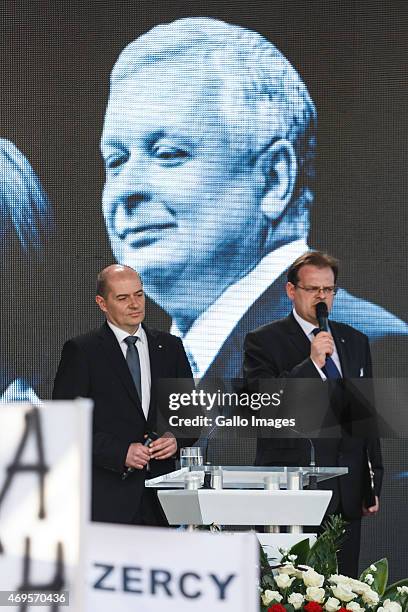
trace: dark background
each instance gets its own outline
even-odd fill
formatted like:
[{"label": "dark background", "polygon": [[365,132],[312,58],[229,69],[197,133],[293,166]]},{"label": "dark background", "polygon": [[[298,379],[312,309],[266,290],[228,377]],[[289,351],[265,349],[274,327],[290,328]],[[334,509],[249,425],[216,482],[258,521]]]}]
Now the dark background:
[{"label": "dark background", "polygon": [[[101,319],[93,303],[95,274],[112,260],[100,209],[103,170],[98,147],[107,97],[109,73],[122,47],[152,26],[184,16],[213,16],[258,31],[275,44],[300,72],[318,109],[319,120],[316,198],[312,213],[311,246],[327,250],[341,259],[341,286],[384,307],[407,321],[407,220],[408,83],[407,2],[312,1],[209,1],[179,2],[167,0],[36,2],[9,2],[0,4],[0,137],[10,139],[30,160],[54,206],[57,234],[50,239],[43,272],[49,292],[36,295],[35,306],[39,314],[39,328],[44,330],[43,396],[48,397],[63,340],[98,324]],[[385,442],[386,475],[381,516],[367,523],[361,564],[365,565],[381,556],[389,556],[395,580],[408,572],[407,536],[402,543],[400,531],[407,528],[408,499],[405,480],[396,477],[408,464],[408,450],[404,442]],[[167,329],[169,321],[154,304],[148,304],[148,323]],[[16,278],[16,296],[18,300],[19,283]]]}]

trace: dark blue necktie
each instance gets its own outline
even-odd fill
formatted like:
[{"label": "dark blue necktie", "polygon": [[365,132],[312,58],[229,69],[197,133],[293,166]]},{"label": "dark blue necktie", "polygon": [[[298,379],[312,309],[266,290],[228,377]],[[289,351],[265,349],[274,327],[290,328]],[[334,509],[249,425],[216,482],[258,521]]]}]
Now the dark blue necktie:
[{"label": "dark blue necktie", "polygon": [[141,376],[141,372],[139,354],[135,343],[140,339],[136,336],[127,336],[124,340],[128,347],[126,356],[126,360],[135,385],[141,404],[142,402]]},{"label": "dark blue necktie", "polygon": [[[325,365],[321,368],[323,372],[328,379],[338,379],[342,377],[334,361],[330,356],[326,356],[326,360]],[[315,336],[320,333],[321,330],[318,328],[316,328],[311,331]]]}]

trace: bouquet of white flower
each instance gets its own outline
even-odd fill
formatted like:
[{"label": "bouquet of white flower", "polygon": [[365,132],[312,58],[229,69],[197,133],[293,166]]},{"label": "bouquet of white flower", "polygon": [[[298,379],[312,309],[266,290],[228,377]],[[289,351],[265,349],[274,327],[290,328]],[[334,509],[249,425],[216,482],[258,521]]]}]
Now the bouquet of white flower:
[{"label": "bouquet of white flower", "polygon": [[287,551],[281,551],[283,556],[280,564],[272,569],[265,554],[261,548],[261,580],[260,584],[261,610],[269,612],[292,612],[300,610],[302,612],[408,612],[408,578],[388,586],[388,563],[386,558],[370,565],[361,575],[359,581],[337,573],[337,559],[336,555],[344,530],[344,523],[340,517],[333,517],[326,525],[323,533],[311,548],[308,539],[302,541]]}]

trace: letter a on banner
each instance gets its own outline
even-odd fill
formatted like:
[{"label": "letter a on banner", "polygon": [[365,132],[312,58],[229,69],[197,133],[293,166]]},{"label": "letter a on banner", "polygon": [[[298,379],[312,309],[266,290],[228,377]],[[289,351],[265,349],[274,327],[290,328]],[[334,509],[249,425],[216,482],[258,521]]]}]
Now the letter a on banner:
[{"label": "letter a on banner", "polygon": [[[49,469],[45,463],[43,440],[41,427],[40,414],[38,408],[34,408],[25,414],[25,428],[14,458],[12,462],[7,468],[7,475],[0,494],[0,510],[7,493],[11,486],[14,476],[20,472],[33,472],[39,475],[39,506],[38,515],[40,519],[45,519],[45,494],[44,479],[45,475]],[[22,463],[21,459],[31,433],[34,435],[35,439],[37,458],[37,462],[33,463]],[[0,554],[4,551],[0,542]]]}]

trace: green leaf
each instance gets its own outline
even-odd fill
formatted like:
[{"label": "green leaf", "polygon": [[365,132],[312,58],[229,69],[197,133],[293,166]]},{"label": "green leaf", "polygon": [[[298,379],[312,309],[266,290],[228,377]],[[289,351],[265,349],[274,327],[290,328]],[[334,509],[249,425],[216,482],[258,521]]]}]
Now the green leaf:
[{"label": "green leaf", "polygon": [[268,557],[261,544],[259,544],[260,560],[260,565],[262,570],[270,570],[270,566],[269,562]]},{"label": "green leaf", "polygon": [[278,590],[272,574],[264,574],[261,578],[261,586],[263,590],[269,589],[270,590]]},{"label": "green leaf", "polygon": [[320,537],[311,548],[306,560],[306,564],[314,568],[317,572],[326,576],[337,573],[337,563],[336,550],[332,545],[332,544],[325,541]]},{"label": "green leaf", "polygon": [[297,557],[294,563],[296,565],[302,565],[306,564],[306,560],[310,551],[310,546],[309,539],[307,538],[302,540],[291,547],[290,551],[289,551],[288,555],[296,555]]},{"label": "green leaf", "polygon": [[403,612],[408,612],[408,597],[406,594],[402,599],[397,590],[397,587],[408,586],[408,577],[392,584],[387,587],[383,595],[382,600],[389,599],[392,601],[399,600],[402,606]]},{"label": "green leaf", "polygon": [[306,564],[314,568],[317,572],[327,576],[337,572],[337,552],[344,538],[344,529],[346,522],[338,515],[333,515],[323,524],[323,531],[315,543],[311,548],[306,560]]},{"label": "green leaf", "polygon": [[361,575],[360,580],[365,583],[365,577],[369,574],[373,575],[374,581],[370,586],[374,590],[382,597],[386,589],[387,584],[388,580],[388,562],[386,558],[384,558],[372,564],[377,568],[377,571],[370,570],[368,567]]}]

